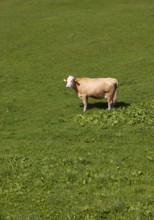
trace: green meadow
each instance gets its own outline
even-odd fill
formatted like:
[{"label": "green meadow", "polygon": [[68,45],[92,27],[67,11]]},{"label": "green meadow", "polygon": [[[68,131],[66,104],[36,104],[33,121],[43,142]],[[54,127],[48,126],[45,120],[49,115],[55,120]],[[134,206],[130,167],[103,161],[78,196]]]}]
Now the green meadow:
[{"label": "green meadow", "polygon": [[[0,137],[0,220],[105,220],[148,220],[154,219],[154,153],[153,149],[154,139],[154,34],[154,0],[148,0],[21,0],[0,0]],[[118,79],[119,83],[116,106],[112,111],[107,111],[107,104],[105,100],[99,100],[89,99],[88,109],[84,114],[82,110],[82,103],[72,89],[66,89],[66,83],[62,80],[69,75],[77,77],[113,77]]]}]

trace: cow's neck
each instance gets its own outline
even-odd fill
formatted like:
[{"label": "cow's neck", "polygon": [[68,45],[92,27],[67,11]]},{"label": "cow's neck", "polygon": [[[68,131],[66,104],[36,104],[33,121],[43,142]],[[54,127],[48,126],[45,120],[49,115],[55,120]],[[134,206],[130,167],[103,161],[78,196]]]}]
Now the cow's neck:
[{"label": "cow's neck", "polygon": [[73,88],[76,93],[78,94],[79,93],[78,86],[76,82],[74,82]]}]

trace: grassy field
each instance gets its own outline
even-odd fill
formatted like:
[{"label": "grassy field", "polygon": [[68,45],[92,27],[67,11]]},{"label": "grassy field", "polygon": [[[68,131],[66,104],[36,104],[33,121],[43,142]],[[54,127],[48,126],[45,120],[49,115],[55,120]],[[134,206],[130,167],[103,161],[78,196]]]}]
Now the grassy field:
[{"label": "grassy field", "polygon": [[[154,154],[153,150],[154,136],[154,44],[154,2],[149,0],[63,0],[0,0],[0,89],[1,93],[0,104],[0,220],[43,220],[47,219],[56,220],[101,220],[108,219],[145,220],[154,218],[153,200],[154,196],[154,175],[153,168]],[[120,84],[117,97],[117,107],[108,113],[106,101],[89,100],[88,111],[82,114],[82,104],[72,90],[66,89],[63,79],[71,74],[77,77],[114,77],[118,79]]]}]

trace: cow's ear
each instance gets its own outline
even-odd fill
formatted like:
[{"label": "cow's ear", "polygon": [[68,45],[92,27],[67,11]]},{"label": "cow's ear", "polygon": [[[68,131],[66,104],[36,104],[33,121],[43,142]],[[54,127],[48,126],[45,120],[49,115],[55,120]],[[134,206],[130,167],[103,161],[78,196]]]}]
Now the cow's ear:
[{"label": "cow's ear", "polygon": [[66,82],[67,80],[67,78],[64,78],[63,81]]}]

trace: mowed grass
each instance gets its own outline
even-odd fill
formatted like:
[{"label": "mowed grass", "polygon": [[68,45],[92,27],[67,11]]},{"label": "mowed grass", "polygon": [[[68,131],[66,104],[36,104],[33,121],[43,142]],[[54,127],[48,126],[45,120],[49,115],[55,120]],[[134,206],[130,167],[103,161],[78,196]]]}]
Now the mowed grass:
[{"label": "mowed grass", "polygon": [[[128,1],[120,0],[115,1],[93,0],[0,0],[0,88],[1,92],[0,105],[0,220],[28,219],[75,220],[93,220],[114,219],[144,220],[154,218],[153,201],[153,176],[153,163],[154,159],[153,146],[154,138],[153,119],[154,69],[154,2],[149,0],[132,0]],[[89,99],[89,108],[86,113],[82,114],[82,104],[72,90],[67,90],[62,79],[71,74],[77,77],[116,77],[119,81],[119,88],[117,98],[117,107],[111,113],[107,113],[107,104],[103,101]],[[104,121],[103,116],[101,121],[101,114],[116,120],[115,127],[111,122],[106,126],[100,126]],[[85,123],[81,119],[96,118],[98,113],[98,123]],[[146,108],[137,110],[137,117],[135,111],[143,102]],[[129,122],[129,107],[133,113],[130,118],[134,123]],[[128,123],[121,123],[119,117],[124,118]],[[141,122],[132,117],[139,119],[145,119]],[[146,123],[146,113],[149,123]],[[80,123],[75,119],[80,117]],[[118,111],[121,116],[116,116]]]}]

